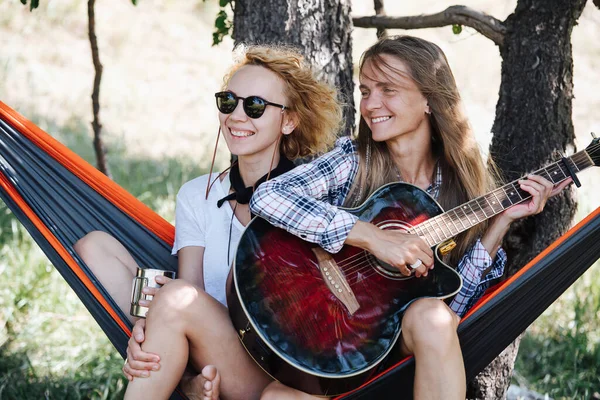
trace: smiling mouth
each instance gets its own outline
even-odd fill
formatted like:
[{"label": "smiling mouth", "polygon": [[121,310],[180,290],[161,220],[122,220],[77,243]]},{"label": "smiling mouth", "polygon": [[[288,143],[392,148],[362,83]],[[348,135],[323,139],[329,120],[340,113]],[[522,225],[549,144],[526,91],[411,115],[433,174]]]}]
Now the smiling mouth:
[{"label": "smiling mouth", "polygon": [[231,135],[235,137],[249,137],[254,135],[255,134],[254,132],[246,131],[240,131],[230,130]]},{"label": "smiling mouth", "polygon": [[385,116],[381,117],[373,118],[372,117],[371,122],[374,124],[380,123],[388,120],[391,119],[391,116]]}]

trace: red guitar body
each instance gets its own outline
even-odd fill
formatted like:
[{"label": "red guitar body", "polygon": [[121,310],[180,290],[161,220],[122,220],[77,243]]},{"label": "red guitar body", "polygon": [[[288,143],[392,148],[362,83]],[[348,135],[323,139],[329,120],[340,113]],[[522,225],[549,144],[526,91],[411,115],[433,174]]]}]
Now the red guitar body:
[{"label": "red guitar body", "polygon": [[[377,365],[398,355],[393,349],[399,337],[403,312],[413,300],[424,297],[446,298],[458,292],[462,284],[460,276],[436,257],[436,267],[424,278],[404,277],[393,268],[382,263],[362,249],[346,246],[337,254],[326,253],[318,245],[304,241],[285,231],[272,226],[262,219],[256,217],[247,227],[238,246],[233,272],[234,284],[228,295],[230,313],[242,342],[255,361],[271,376],[283,383],[309,393],[320,395],[334,395],[352,390],[368,380]],[[444,211],[426,192],[412,185],[397,183],[383,186],[358,208],[347,210],[365,221],[373,223],[383,229],[407,229]]]}]

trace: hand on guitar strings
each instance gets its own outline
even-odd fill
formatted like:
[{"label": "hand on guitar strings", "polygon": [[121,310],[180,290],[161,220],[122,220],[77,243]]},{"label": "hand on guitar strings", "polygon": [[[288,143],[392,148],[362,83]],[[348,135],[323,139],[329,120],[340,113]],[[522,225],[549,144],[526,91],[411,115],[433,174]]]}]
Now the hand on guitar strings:
[{"label": "hand on guitar strings", "polygon": [[501,214],[512,222],[529,216],[538,214],[542,212],[548,199],[553,196],[559,193],[568,185],[573,182],[570,178],[556,185],[544,178],[538,175],[528,175],[526,179],[519,180],[520,189],[530,194],[531,198],[524,202],[509,208]]},{"label": "hand on guitar strings", "polygon": [[[398,269],[401,274],[407,276],[414,274],[416,277],[427,276],[429,270],[433,268],[434,264],[433,252],[426,242],[417,235],[409,234],[395,230],[383,230],[367,222],[358,221],[350,232],[346,242],[347,244],[362,248],[368,251],[378,259]],[[418,259],[423,263],[413,270],[409,265],[418,265]]]},{"label": "hand on guitar strings", "polygon": [[540,213],[544,209],[547,199],[559,193],[569,184],[573,182],[570,178],[554,186],[552,182],[542,177],[535,175],[529,175],[527,179],[518,181],[521,190],[528,193],[532,197],[527,200],[519,204],[517,204],[507,209],[493,218],[485,233],[480,241],[487,250],[492,258],[494,258],[511,224],[516,220]]}]

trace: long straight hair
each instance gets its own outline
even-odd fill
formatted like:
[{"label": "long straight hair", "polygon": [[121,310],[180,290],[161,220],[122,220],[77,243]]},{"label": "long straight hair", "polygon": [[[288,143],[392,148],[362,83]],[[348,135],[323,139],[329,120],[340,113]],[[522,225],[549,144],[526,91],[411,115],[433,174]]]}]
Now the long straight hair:
[{"label": "long straight hair", "polygon": [[[492,160],[488,160],[488,169],[485,165],[464,110],[454,77],[443,51],[436,45],[423,39],[409,36],[395,36],[380,40],[366,51],[361,57],[359,69],[361,75],[367,62],[376,70],[385,74],[389,71],[405,75],[385,61],[384,55],[392,56],[401,61],[407,67],[409,76],[415,83],[428,102],[430,112],[429,117],[431,129],[432,150],[441,168],[442,178],[438,201],[445,210],[450,209],[486,193],[495,187],[497,172]],[[385,142],[374,142],[371,131],[361,115],[358,132],[357,143],[360,160],[359,170],[348,197],[347,205],[361,203],[382,185],[396,181],[395,167],[391,155]],[[455,264],[468,249],[483,233],[487,227],[487,223],[482,223],[459,235],[456,239],[457,247],[447,260]]]}]

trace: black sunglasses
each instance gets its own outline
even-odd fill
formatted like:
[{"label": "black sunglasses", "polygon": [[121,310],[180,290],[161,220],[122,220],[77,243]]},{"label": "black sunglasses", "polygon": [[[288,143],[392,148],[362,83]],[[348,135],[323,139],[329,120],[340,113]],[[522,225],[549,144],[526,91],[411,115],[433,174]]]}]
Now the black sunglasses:
[{"label": "black sunglasses", "polygon": [[283,112],[287,107],[279,104],[270,102],[260,97],[256,96],[240,97],[229,91],[224,91],[222,92],[215,93],[217,107],[220,112],[224,114],[231,114],[236,109],[239,100],[243,100],[243,109],[247,116],[253,119],[261,118],[267,106],[275,106],[281,108]]}]

